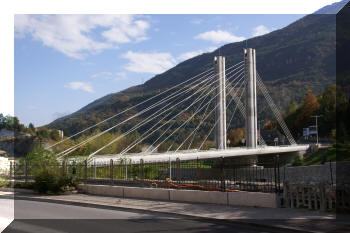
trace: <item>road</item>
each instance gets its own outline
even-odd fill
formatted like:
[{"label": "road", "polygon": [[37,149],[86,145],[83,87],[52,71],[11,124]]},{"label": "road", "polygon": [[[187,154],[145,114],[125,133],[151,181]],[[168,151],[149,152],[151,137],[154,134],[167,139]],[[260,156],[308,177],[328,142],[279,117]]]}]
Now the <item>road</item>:
[{"label": "road", "polygon": [[13,197],[12,193],[4,192],[0,191],[0,231],[1,233],[12,220],[14,215],[14,204]]},{"label": "road", "polygon": [[[42,202],[27,200],[16,200],[14,204],[16,220],[2,232],[7,233],[25,233],[34,232],[55,233],[78,232],[87,233],[91,232],[95,233],[106,232],[128,232],[132,233],[141,232],[184,232],[188,233],[195,232],[221,232],[219,233],[232,232],[252,233],[261,232],[271,232],[244,225],[240,225],[221,221],[221,222],[203,219],[185,219],[179,216],[158,214],[147,212],[137,212],[87,207],[54,203]],[[11,217],[13,201],[10,196],[0,195],[0,218]]]}]

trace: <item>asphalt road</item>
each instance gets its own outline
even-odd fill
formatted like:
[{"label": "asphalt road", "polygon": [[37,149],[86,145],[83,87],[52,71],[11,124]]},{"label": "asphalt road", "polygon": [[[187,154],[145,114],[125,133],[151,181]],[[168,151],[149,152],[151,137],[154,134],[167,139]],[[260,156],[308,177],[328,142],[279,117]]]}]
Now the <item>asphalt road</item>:
[{"label": "asphalt road", "polygon": [[[271,232],[269,231],[243,225],[227,223],[227,222],[198,219],[187,219],[177,216],[140,212],[136,212],[78,206],[25,200],[16,200],[14,202],[15,216],[16,220],[11,223],[3,232],[6,233],[21,233],[32,232],[55,233],[78,232],[87,233],[91,232],[95,233],[106,232],[142,232],[146,233],[157,232],[184,232],[188,233],[195,232],[221,232],[219,233],[232,232],[252,233],[259,232]],[[0,195],[0,216],[4,217],[6,214],[11,214],[11,198]]]}]

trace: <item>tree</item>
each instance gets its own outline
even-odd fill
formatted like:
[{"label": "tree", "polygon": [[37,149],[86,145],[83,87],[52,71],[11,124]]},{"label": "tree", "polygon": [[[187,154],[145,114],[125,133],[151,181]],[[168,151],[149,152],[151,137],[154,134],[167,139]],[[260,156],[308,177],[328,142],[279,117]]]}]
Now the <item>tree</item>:
[{"label": "tree", "polygon": [[[349,122],[350,116],[350,99],[346,102],[348,103],[338,107],[337,108],[336,113],[336,134],[337,142],[340,142],[350,144],[350,120]],[[337,99],[337,105],[338,106],[338,97]]]},{"label": "tree", "polygon": [[327,136],[331,135],[331,132],[336,129],[336,121],[337,109],[345,109],[343,108],[347,106],[347,100],[345,95],[342,91],[340,87],[334,84],[330,86],[319,96],[320,110],[318,111],[322,114],[322,118],[320,120],[320,124],[319,131],[321,135],[323,135]]},{"label": "tree", "polygon": [[51,130],[49,134],[51,139],[57,141],[60,139],[59,133],[58,130],[53,129],[55,130]]},{"label": "tree", "polygon": [[309,90],[306,96],[303,100],[300,108],[296,116],[295,123],[296,126],[299,132],[300,132],[303,127],[305,127],[309,126],[312,122],[311,116],[315,114],[316,114],[320,107],[317,97],[315,94],[313,94],[311,90]]},{"label": "tree", "polygon": [[263,130],[267,130],[276,129],[278,126],[278,122],[276,121],[272,121],[268,119],[267,118],[264,122],[264,123],[262,127]]},{"label": "tree", "polygon": [[0,129],[5,128],[6,118],[1,112],[0,115]]},{"label": "tree", "polygon": [[228,139],[230,140],[230,144],[231,146],[235,146],[239,145],[244,137],[245,134],[245,130],[243,128],[239,128],[235,130],[230,130],[228,134]]},{"label": "tree", "polygon": [[33,124],[34,123],[30,123],[28,127],[32,133],[35,133],[35,128]]},{"label": "tree", "polygon": [[9,125],[10,129],[17,131],[20,131],[21,130],[21,126],[18,118],[16,117],[9,117],[9,121],[10,123]]},{"label": "tree", "polygon": [[286,114],[287,116],[292,114],[296,112],[298,110],[299,106],[294,100],[293,102],[289,103],[286,109]]},{"label": "tree", "polygon": [[41,139],[47,139],[49,137],[49,133],[47,128],[45,127],[40,128],[37,132],[37,136]]}]

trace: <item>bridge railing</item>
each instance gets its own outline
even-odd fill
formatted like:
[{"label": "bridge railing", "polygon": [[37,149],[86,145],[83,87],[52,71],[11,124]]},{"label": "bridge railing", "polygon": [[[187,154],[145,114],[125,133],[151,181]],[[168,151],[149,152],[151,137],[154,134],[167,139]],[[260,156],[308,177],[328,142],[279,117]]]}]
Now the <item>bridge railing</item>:
[{"label": "bridge railing", "polygon": [[262,192],[281,192],[281,182],[280,165],[278,159],[273,159],[265,161],[251,160],[246,159],[242,160],[223,158],[216,158],[214,159],[199,159],[183,161],[179,159],[175,161],[145,163],[141,160],[138,162],[132,162],[125,160],[94,163],[76,163],[65,164],[63,168],[58,169],[75,176],[80,180],[86,183],[144,187],[163,188],[186,189],[191,189],[211,191],[226,191],[230,192],[240,190]]}]

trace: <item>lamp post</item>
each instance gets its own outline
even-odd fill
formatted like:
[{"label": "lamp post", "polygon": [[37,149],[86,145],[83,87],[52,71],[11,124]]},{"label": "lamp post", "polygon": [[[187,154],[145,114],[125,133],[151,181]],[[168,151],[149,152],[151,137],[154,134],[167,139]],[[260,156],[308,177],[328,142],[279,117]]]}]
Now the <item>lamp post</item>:
[{"label": "lamp post", "polygon": [[315,116],[311,116],[311,118],[315,118],[316,122],[316,145],[318,145],[318,118],[324,116],[322,115],[313,115]]}]

